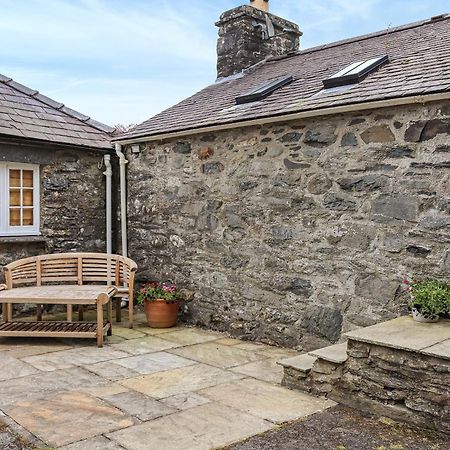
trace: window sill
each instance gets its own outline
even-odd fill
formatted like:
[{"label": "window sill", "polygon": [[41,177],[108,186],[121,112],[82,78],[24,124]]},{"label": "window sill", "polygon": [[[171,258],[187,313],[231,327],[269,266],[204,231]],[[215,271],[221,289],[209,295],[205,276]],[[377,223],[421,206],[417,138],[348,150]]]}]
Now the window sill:
[{"label": "window sill", "polygon": [[47,242],[47,238],[40,236],[0,236],[0,244],[12,244],[16,243],[20,244],[33,243],[45,243]]}]

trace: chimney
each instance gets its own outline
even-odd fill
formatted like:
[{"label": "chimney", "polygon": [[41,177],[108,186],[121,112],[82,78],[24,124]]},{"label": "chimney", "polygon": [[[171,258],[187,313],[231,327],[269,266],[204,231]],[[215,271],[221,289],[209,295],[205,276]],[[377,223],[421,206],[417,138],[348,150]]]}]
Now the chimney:
[{"label": "chimney", "polygon": [[217,75],[218,79],[237,74],[259,62],[271,57],[282,56],[299,50],[299,39],[302,34],[296,24],[269,13],[269,0],[250,0],[251,4],[238,7],[223,13],[216,25],[219,29],[217,48],[218,59],[217,64]]}]

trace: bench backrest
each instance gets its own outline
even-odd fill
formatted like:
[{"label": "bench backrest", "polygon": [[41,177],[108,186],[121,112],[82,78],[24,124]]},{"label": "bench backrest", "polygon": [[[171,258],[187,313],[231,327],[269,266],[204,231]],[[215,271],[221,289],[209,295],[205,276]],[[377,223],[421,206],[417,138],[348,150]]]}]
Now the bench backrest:
[{"label": "bench backrest", "polygon": [[113,285],[119,288],[132,290],[134,285],[134,276],[137,266],[131,259],[118,255],[95,253],[67,253],[61,254],[43,255],[22,259],[9,264],[4,267],[5,280],[8,289],[22,285],[34,285],[39,286],[47,284],[75,284],[79,285],[92,284],[100,284]]}]

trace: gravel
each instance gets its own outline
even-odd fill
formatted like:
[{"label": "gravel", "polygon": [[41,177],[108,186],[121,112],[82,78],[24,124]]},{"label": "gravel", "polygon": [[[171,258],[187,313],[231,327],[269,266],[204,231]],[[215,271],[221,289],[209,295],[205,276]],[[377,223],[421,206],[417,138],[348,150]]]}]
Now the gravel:
[{"label": "gravel", "polygon": [[450,450],[450,437],[429,431],[409,427],[386,418],[381,418],[369,415],[363,415],[361,412],[340,406],[336,406],[324,412],[316,414],[306,419],[284,425],[278,429],[252,438],[226,448],[230,450]]}]

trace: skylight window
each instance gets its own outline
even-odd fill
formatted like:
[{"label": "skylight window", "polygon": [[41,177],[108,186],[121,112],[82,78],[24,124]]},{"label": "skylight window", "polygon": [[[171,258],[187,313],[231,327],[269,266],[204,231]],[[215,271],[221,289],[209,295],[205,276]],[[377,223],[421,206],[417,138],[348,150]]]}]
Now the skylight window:
[{"label": "skylight window", "polygon": [[242,104],[249,103],[264,99],[271,94],[276,90],[292,82],[294,78],[291,76],[286,76],[273,80],[257,87],[242,95],[236,97],[236,105]]},{"label": "skylight window", "polygon": [[323,80],[324,88],[330,88],[360,83],[363,79],[389,61],[389,56],[384,56],[354,63],[343,69],[328,79]]}]

